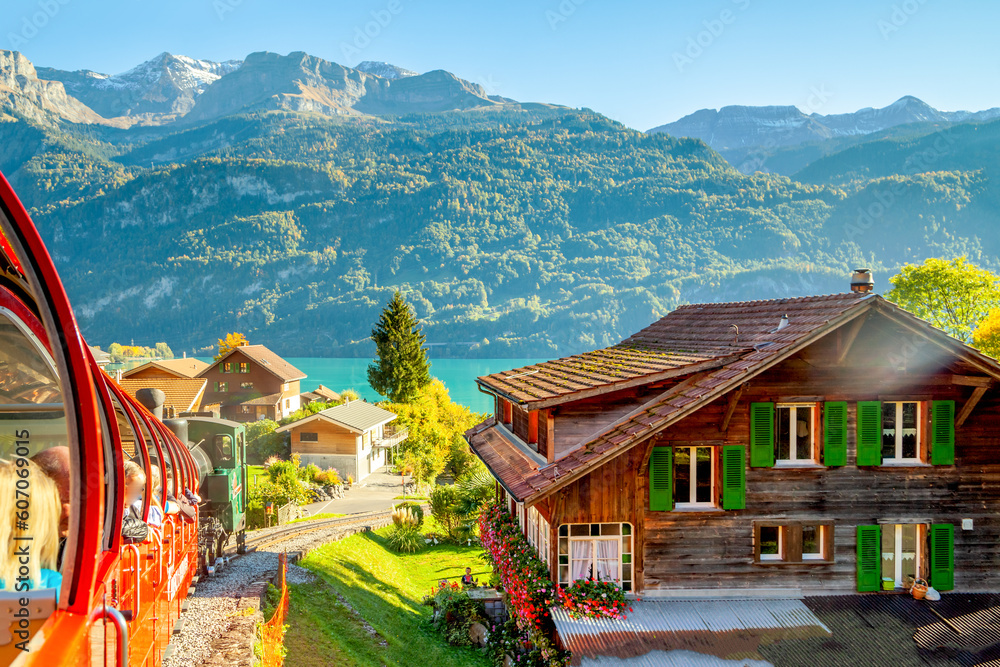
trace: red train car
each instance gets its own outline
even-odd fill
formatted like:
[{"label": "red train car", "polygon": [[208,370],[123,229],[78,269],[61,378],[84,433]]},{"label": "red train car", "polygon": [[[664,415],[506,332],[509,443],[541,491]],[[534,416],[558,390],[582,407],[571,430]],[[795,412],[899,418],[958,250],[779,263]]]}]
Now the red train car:
[{"label": "red train car", "polygon": [[[0,563],[0,664],[41,666],[66,665],[159,665],[197,566],[198,530],[196,507],[183,504],[189,513],[169,513],[169,498],[181,499],[187,489],[198,491],[199,473],[186,445],[147,410],[119,388],[95,362],[82,337],[59,277],[34,225],[6,180],[0,175],[0,549],[4,549]],[[147,481],[136,504],[144,521],[161,526],[134,542],[121,536],[126,509],[125,468],[130,460],[140,467]]]}]

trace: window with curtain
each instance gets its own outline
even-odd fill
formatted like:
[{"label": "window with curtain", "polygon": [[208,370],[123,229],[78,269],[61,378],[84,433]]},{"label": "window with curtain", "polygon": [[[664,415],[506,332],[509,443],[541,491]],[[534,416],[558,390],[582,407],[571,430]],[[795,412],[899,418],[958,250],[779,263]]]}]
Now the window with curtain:
[{"label": "window with curtain", "polygon": [[578,579],[597,579],[619,581],[625,591],[632,591],[632,560],[633,548],[631,523],[606,523],[602,524],[565,524],[560,526],[558,550],[560,584],[567,585]]}]

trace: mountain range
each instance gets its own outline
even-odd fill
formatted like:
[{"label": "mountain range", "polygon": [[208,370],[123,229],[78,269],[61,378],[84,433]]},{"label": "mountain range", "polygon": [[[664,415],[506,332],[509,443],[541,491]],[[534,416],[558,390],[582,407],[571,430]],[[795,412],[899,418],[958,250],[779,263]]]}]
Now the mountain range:
[{"label": "mountain range", "polygon": [[907,127],[918,132],[962,123],[987,121],[1000,117],[1000,107],[976,112],[962,111],[949,112],[937,110],[914,96],[905,96],[883,108],[865,108],[852,113],[823,115],[818,113],[807,114],[794,106],[727,106],[720,109],[702,109],[673,122],[650,129],[651,133],[663,132],[672,135],[700,139],[717,151],[742,172],[773,171],[790,175],[821,154],[828,154],[867,140],[895,128]]},{"label": "mountain range", "polygon": [[299,52],[283,55],[264,52],[221,63],[163,54],[121,75],[38,68],[17,52],[0,52],[0,168],[28,207],[55,261],[89,342],[104,345],[116,340],[165,341],[176,351],[199,352],[230,330],[291,356],[370,355],[370,327],[395,289],[405,292],[438,356],[554,356],[613,344],[681,303],[780,297],[844,291],[854,266],[873,267],[879,291],[902,263],[962,254],[989,268],[1000,269],[1000,157],[1000,121],[987,113],[961,115],[933,112],[912,97],[879,112],[813,117],[771,140],[791,111],[708,114],[703,124],[744,152],[763,146],[761,167],[744,174],[703,138],[685,138],[688,130],[640,132],[586,109],[492,97],[482,87],[441,70],[417,74],[383,62],[347,67]]}]

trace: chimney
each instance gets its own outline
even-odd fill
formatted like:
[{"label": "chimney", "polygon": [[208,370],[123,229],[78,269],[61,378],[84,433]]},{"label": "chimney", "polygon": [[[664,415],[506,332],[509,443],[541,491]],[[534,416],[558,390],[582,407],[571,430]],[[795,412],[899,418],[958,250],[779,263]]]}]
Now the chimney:
[{"label": "chimney", "polygon": [[859,268],[854,270],[851,280],[851,292],[867,293],[873,291],[874,285],[871,269],[866,268]]},{"label": "chimney", "polygon": [[158,419],[163,419],[163,407],[165,400],[165,395],[162,390],[154,388],[142,388],[137,390],[135,396],[138,401],[145,407]]}]

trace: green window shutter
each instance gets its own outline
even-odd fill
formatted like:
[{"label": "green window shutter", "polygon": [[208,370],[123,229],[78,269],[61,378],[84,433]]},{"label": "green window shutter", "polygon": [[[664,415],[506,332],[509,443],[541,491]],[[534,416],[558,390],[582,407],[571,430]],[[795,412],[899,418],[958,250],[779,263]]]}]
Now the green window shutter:
[{"label": "green window shutter", "polygon": [[774,463],[774,403],[757,402],[750,405],[750,467],[773,467]]},{"label": "green window shutter", "polygon": [[669,511],[673,509],[672,488],[672,449],[668,447],[653,447],[649,464],[649,498],[651,511]]},{"label": "green window shutter", "polygon": [[950,401],[933,401],[932,405],[931,446],[931,463],[935,465],[954,465],[954,438],[955,402]]},{"label": "green window shutter", "polygon": [[931,524],[930,529],[930,585],[940,592],[954,589],[954,524]]},{"label": "green window shutter", "polygon": [[876,591],[880,589],[881,581],[881,548],[880,525],[858,525],[857,530],[857,590],[861,592]]},{"label": "green window shutter", "polygon": [[824,423],[823,458],[825,466],[845,466],[847,462],[846,446],[847,436],[847,402],[826,402],[824,406]]},{"label": "green window shutter", "polygon": [[857,450],[856,465],[861,466],[877,466],[882,464],[881,449],[882,441],[881,410],[881,403],[877,401],[865,401],[857,403]]},{"label": "green window shutter", "polygon": [[722,447],[722,472],[723,494],[722,502],[724,510],[732,510],[745,509],[745,448],[741,445],[728,445]]}]

